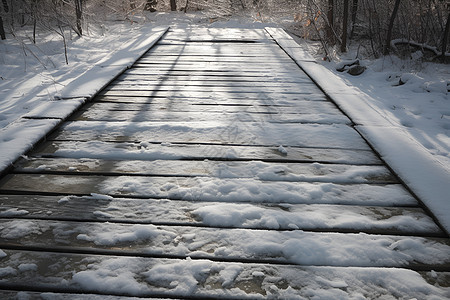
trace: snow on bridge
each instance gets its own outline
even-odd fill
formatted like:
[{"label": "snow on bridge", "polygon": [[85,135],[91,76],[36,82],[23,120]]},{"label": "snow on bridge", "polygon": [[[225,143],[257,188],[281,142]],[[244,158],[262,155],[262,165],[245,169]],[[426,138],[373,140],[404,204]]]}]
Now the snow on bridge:
[{"label": "snow on bridge", "polygon": [[[354,128],[354,124],[311,80],[288,55],[298,46],[278,30],[214,29],[171,29],[139,60],[72,115],[22,159],[0,182],[0,295],[4,298],[19,296],[37,296],[71,299],[79,297],[97,298],[134,296],[156,298],[233,298],[237,299],[296,298],[430,298],[449,297],[450,240],[414,195],[397,178]],[[71,99],[80,96],[75,89],[66,93]],[[37,115],[28,118],[39,122],[44,117]]]}]

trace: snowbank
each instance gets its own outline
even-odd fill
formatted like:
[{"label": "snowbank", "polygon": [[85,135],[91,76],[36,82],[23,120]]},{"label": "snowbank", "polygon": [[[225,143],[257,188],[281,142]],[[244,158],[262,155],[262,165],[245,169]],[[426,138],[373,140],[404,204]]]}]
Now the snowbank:
[{"label": "snowbank", "polygon": [[[101,51],[95,51],[95,45],[89,37],[73,41],[73,49],[69,49],[69,53],[75,57],[76,64],[58,67],[53,61],[52,65],[55,70],[50,71],[48,65],[37,66],[37,61],[31,62],[34,72],[22,74],[20,56],[13,59],[9,55],[19,47],[14,40],[5,42],[2,46],[4,52],[1,58],[11,67],[8,72],[2,72],[2,81],[0,85],[0,95],[2,99],[0,106],[0,125],[5,126],[0,131],[0,173],[4,171],[19,157],[86,101],[98,92],[118,75],[130,66],[151,47],[167,31],[168,27],[154,27],[150,24],[144,24],[131,36],[135,37],[130,42],[130,35],[114,36],[117,40],[109,40],[110,46],[114,49],[105,49],[100,47]],[[129,29],[128,33],[135,31]],[[104,56],[109,51],[109,55]],[[22,76],[21,80],[16,80]]]}]

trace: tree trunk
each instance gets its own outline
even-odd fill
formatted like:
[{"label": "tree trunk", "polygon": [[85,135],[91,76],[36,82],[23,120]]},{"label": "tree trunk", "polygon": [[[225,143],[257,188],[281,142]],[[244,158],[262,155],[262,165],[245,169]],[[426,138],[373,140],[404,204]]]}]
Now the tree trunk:
[{"label": "tree trunk", "polygon": [[442,41],[442,47],[441,45],[442,52],[441,57],[442,55],[442,59],[445,63],[446,55],[447,45],[448,41],[450,26],[450,14],[449,12],[447,19],[445,28]]},{"label": "tree trunk", "polygon": [[176,0],[170,0],[170,5],[171,11],[176,11],[177,9]]},{"label": "tree trunk", "polygon": [[[7,39],[6,38],[6,34],[4,29],[3,20],[0,14],[0,38],[3,40]],[[9,12],[9,8],[8,4],[6,0],[2,0],[3,5],[3,9],[6,13]]]},{"label": "tree trunk", "polygon": [[36,44],[36,32],[37,22],[36,17],[34,17],[33,24],[33,43]]},{"label": "tree trunk", "polygon": [[342,35],[341,52],[346,52],[347,44],[348,26],[348,16],[349,0],[344,0],[344,11],[343,22]]},{"label": "tree trunk", "polygon": [[2,17],[0,15],[0,36],[2,40],[5,40],[6,38],[6,34],[4,30],[3,21]]},{"label": "tree trunk", "polygon": [[400,2],[402,0],[396,0],[392,14],[390,20],[389,24],[388,29],[387,35],[384,47],[383,54],[386,55],[389,53],[391,40],[392,38],[392,32],[395,19],[399,8]]},{"label": "tree trunk", "polygon": [[73,0],[75,1],[76,17],[76,27],[77,31],[76,33],[80,36],[82,36],[82,0]]},{"label": "tree trunk", "polygon": [[328,20],[327,34],[329,41],[333,41],[333,36],[334,18],[334,0],[328,0],[327,18]]},{"label": "tree trunk", "polygon": [[144,5],[144,10],[151,11],[149,12],[154,12],[156,11],[157,1],[158,0],[147,0],[145,6]]},{"label": "tree trunk", "polygon": [[3,6],[4,11],[7,13],[9,12],[9,8],[7,0],[2,0]]},{"label": "tree trunk", "polygon": [[352,24],[350,38],[353,36],[355,26],[356,22],[356,19],[358,7],[358,0],[353,0],[352,8],[351,13],[351,18]]}]

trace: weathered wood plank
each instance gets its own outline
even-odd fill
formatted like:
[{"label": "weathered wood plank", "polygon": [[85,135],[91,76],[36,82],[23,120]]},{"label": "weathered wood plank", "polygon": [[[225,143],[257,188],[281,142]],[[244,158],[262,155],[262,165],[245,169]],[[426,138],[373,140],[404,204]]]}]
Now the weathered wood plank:
[{"label": "weathered wood plank", "polygon": [[[70,252],[74,250],[104,254],[108,254],[107,250],[111,250],[132,256],[176,257],[225,261],[235,260],[257,263],[287,263],[295,265],[362,267],[402,267],[426,269],[450,269],[450,239],[381,235],[303,232],[299,230],[285,231],[189,227],[185,226],[162,226],[135,224],[94,223],[84,222],[33,220],[14,220],[0,220],[0,248],[24,248],[48,251]],[[421,247],[422,251],[413,251],[407,244]],[[311,251],[322,255],[311,256]],[[17,227],[23,229],[17,233]],[[294,246],[297,251],[291,251]]]},{"label": "weathered wood plank", "polygon": [[[296,106],[306,111],[309,107],[323,109],[323,111],[317,111],[317,113],[327,113],[329,108],[338,108],[322,94],[318,93],[300,93],[280,94],[264,92],[258,93],[231,93],[216,91],[206,92],[191,91],[193,92],[173,91],[156,91],[150,92],[134,91],[119,91],[115,90],[102,93],[95,98],[96,101],[140,103],[169,104],[178,106],[189,105],[202,105],[245,106],[250,106],[254,107],[265,106],[267,110],[273,107],[272,111],[277,109],[281,106]],[[328,102],[323,104],[311,103],[315,101]],[[289,113],[293,113],[290,109]]]},{"label": "weathered wood plank", "polygon": [[[50,298],[64,300],[78,300],[82,299],[99,300],[137,300],[140,298],[132,297],[121,296],[98,294],[90,294],[84,293],[80,295],[80,293],[66,293],[51,291],[34,292],[25,290],[20,291],[8,290],[0,290],[0,299],[8,300],[25,299],[43,299]],[[158,300],[169,300],[166,298],[152,298]],[[9,287],[4,288],[11,288],[11,286],[7,286]],[[25,289],[27,287],[22,287]]]},{"label": "weathered wood plank", "polygon": [[266,70],[281,69],[285,66],[289,68],[291,67],[296,70],[301,68],[293,61],[289,59],[289,57],[285,56],[278,59],[268,59],[267,63],[255,58],[245,59],[247,58],[238,56],[232,57],[222,57],[218,59],[206,56],[201,59],[195,59],[195,56],[182,55],[178,58],[174,57],[167,57],[164,59],[159,60],[158,58],[150,56],[140,59],[136,64],[161,65],[177,65],[198,67],[211,66],[239,66],[243,69],[248,68],[261,68]]},{"label": "weathered wood plank", "polygon": [[170,81],[150,79],[141,79],[137,78],[133,79],[129,79],[123,76],[122,78],[114,81],[113,83],[114,85],[123,86],[125,85],[130,86],[137,86],[156,87],[160,88],[164,87],[173,88],[177,88],[181,86],[186,87],[196,86],[205,87],[232,87],[241,88],[245,87],[250,88],[265,88],[269,87],[271,88],[288,89],[302,89],[311,85],[315,85],[310,81],[308,82],[305,78],[305,81],[301,83],[270,82],[248,81],[247,82],[243,81],[236,81],[228,82],[224,80],[216,81],[209,81],[193,80],[195,79],[181,81],[181,80],[176,81],[174,80]]},{"label": "weathered wood plank", "polygon": [[211,62],[230,63],[234,63],[238,62],[248,64],[268,64],[269,66],[273,64],[279,64],[288,63],[290,64],[294,61],[290,58],[285,56],[274,56],[270,57],[262,62],[261,58],[252,56],[248,57],[242,56],[207,56],[185,55],[179,56],[163,56],[159,57],[147,56],[142,57],[139,61],[142,62],[163,63],[172,62]]},{"label": "weathered wood plank", "polygon": [[224,46],[219,47],[203,46],[205,47],[197,46],[193,47],[193,46],[184,47],[183,45],[161,45],[154,48],[147,53],[144,57],[167,55],[167,54],[181,56],[179,55],[195,56],[193,55],[210,56],[220,56],[224,57],[228,56],[237,57],[237,56],[244,57],[248,56],[251,57],[261,57],[262,60],[266,57],[270,58],[275,57],[288,57],[286,53],[279,48],[274,47],[261,49],[262,48],[250,48],[247,46],[239,48],[224,47]]},{"label": "weathered wood plank", "polygon": [[193,52],[203,52],[215,54],[233,53],[237,56],[243,55],[247,55],[250,53],[261,53],[274,55],[277,54],[283,57],[287,57],[286,53],[275,43],[237,43],[231,42],[217,43],[205,41],[205,42],[177,44],[167,44],[159,43],[147,52],[146,56],[148,56],[155,52],[163,51],[167,53],[180,53],[183,55],[189,55]]},{"label": "weathered wood plank", "polygon": [[180,76],[207,76],[212,77],[216,76],[233,78],[240,77],[252,77],[256,79],[272,79],[280,81],[285,80],[292,80],[298,77],[303,78],[306,76],[302,71],[302,73],[294,72],[271,72],[267,71],[249,72],[244,72],[237,70],[221,70],[217,71],[197,70],[158,70],[143,68],[133,68],[124,72],[123,74],[144,75],[159,75],[175,77]]},{"label": "weathered wood plank", "polygon": [[[310,110],[319,113],[328,113],[330,110],[334,112],[338,111],[342,116],[342,114],[333,103],[329,101],[322,95],[317,93],[311,94],[284,95],[279,98],[267,93],[239,94],[229,94],[222,92],[217,92],[204,94],[194,92],[194,94],[188,93],[179,93],[175,92],[166,98],[167,93],[161,92],[156,92],[151,96],[127,96],[125,92],[120,95],[100,95],[95,98],[96,102],[104,101],[113,102],[128,102],[133,104],[150,103],[157,105],[167,105],[167,104],[179,106],[192,105],[212,106],[213,105],[232,106],[273,107],[275,111],[280,107],[295,107],[299,108],[299,113]],[[323,102],[321,103],[312,103],[314,102]],[[292,109],[289,113],[293,113]]]},{"label": "weathered wood plank", "polygon": [[217,103],[212,104],[208,104],[206,99],[205,103],[191,104],[182,101],[183,98],[176,98],[166,99],[142,97],[119,97],[109,96],[98,98],[99,102],[90,104],[89,109],[111,111],[119,111],[150,112],[154,112],[156,117],[159,114],[185,113],[186,117],[193,116],[199,113],[204,113],[228,114],[226,120],[246,120],[250,116],[256,120],[262,120],[281,119],[286,118],[291,119],[295,119],[295,115],[301,116],[303,114],[316,114],[324,116],[330,115],[330,118],[342,116],[337,108],[331,103],[323,101],[316,101],[303,102],[299,101],[296,107],[285,105],[264,105],[265,101],[261,100],[259,106],[256,101],[255,105],[238,105],[237,100],[229,105]]},{"label": "weathered wood plank", "polygon": [[[206,84],[213,83],[253,83],[257,84],[270,83],[276,84],[281,83],[297,83],[310,82],[310,79],[305,76],[300,76],[282,77],[274,76],[270,77],[268,74],[261,76],[239,76],[229,76],[217,74],[207,74],[204,72],[198,75],[158,75],[153,75],[148,72],[145,74],[135,74],[131,72],[126,72],[117,78],[119,80],[142,81],[160,81],[167,83],[186,81],[186,82],[193,81],[200,81]],[[138,69],[130,69],[130,71],[135,71]]]},{"label": "weathered wood plank", "polygon": [[167,68],[183,68],[199,70],[204,69],[217,69],[219,70],[223,68],[236,69],[246,72],[249,71],[257,71],[261,70],[270,71],[288,71],[286,70],[296,71],[300,67],[293,62],[288,63],[263,64],[251,64],[240,62],[216,62],[212,61],[210,62],[206,61],[196,62],[186,62],[178,61],[170,62],[158,61],[160,62],[145,61],[141,60],[134,64],[133,67],[143,67],[160,69]]},{"label": "weathered wood plank", "polygon": [[4,219],[35,219],[95,222],[106,221],[113,223],[138,224],[171,225],[208,226],[220,228],[235,228],[291,230],[296,229],[318,231],[344,232],[428,236],[441,236],[445,235],[421,208],[415,207],[351,206],[353,205],[258,203],[234,203],[191,201],[183,200],[114,198],[104,195],[93,194],[89,196],[54,196],[20,195],[0,195],[0,217]]},{"label": "weathered wood plank", "polygon": [[202,144],[173,144],[165,143],[153,144],[146,142],[137,143],[89,141],[85,142],[81,141],[53,141],[41,145],[33,154],[52,157],[85,158],[116,160],[201,160],[207,159],[224,161],[251,160],[285,162],[303,162],[336,163],[356,165],[381,165],[382,163],[378,157],[371,151],[365,150],[359,150],[316,148],[287,148],[287,153],[280,152],[279,147],[228,146],[224,145]]},{"label": "weathered wood plank", "polygon": [[[147,91],[143,90],[104,90],[98,95],[129,97],[151,97],[182,98],[207,98],[211,99],[220,98],[232,98],[236,99],[240,98],[259,99],[267,104],[273,99],[286,100],[307,100],[310,95],[314,99],[319,92],[315,90],[297,91],[275,92],[264,90],[257,90],[229,91],[225,90],[216,92],[214,88],[207,90],[202,90],[200,89],[192,91],[174,90],[176,91],[168,90],[163,90],[161,91],[156,89]],[[324,99],[322,94],[319,98]]]},{"label": "weathered wood plank", "polygon": [[165,121],[176,122],[199,121],[224,121],[232,119],[236,119],[242,122],[253,122],[257,121],[279,123],[306,123],[329,124],[353,124],[345,115],[334,113],[304,113],[302,110],[297,113],[285,113],[269,114],[238,112],[233,114],[225,112],[209,112],[206,114],[203,112],[189,112],[183,111],[179,112],[160,110],[138,110],[139,105],[134,105],[136,110],[115,110],[97,109],[91,106],[91,109],[78,112],[78,113],[69,119],[73,121],[134,121],[138,122],[149,121],[158,122]]},{"label": "weathered wood plank", "polygon": [[171,44],[164,44],[164,39],[150,49],[150,51],[158,49],[184,49],[188,51],[190,49],[213,49],[219,52],[227,50],[235,51],[240,50],[245,50],[268,51],[266,50],[276,51],[280,53],[284,52],[276,43],[272,41],[259,43],[237,42],[232,41],[228,42],[227,41],[221,42],[208,41],[190,42],[182,43],[173,45]]},{"label": "weathered wood plank", "polygon": [[415,205],[416,201],[401,185],[395,184],[376,185],[372,184],[346,184],[295,182],[274,182],[243,178],[235,179],[224,179],[205,177],[178,177],[104,176],[33,174],[15,174],[6,176],[0,184],[0,188],[5,193],[23,192],[32,193],[55,193],[69,195],[84,195],[94,193],[123,197],[167,198],[175,200],[271,203],[310,204],[337,204],[360,205],[389,206],[402,206]]},{"label": "weathered wood plank", "polygon": [[354,183],[398,183],[398,181],[385,166],[365,166],[334,164],[274,162],[248,161],[215,161],[207,160],[199,161],[177,160],[156,160],[152,161],[132,160],[117,160],[54,158],[26,157],[15,164],[15,172],[40,173],[45,172],[79,173],[124,174],[162,176],[203,176],[223,178],[257,178],[268,181],[287,181],[298,182],[302,181],[315,182]]},{"label": "weathered wood plank", "polygon": [[276,43],[273,40],[269,39],[267,35],[252,35],[248,36],[242,35],[243,36],[238,36],[231,34],[226,34],[216,35],[206,34],[202,35],[198,34],[187,35],[169,33],[163,40],[158,43],[158,45],[182,45],[191,44],[212,45],[222,43],[228,44],[247,45],[251,45],[258,44],[256,45],[267,44],[272,45]]},{"label": "weathered wood plank", "polygon": [[272,45],[276,43],[274,41],[263,37],[262,39],[254,38],[237,39],[235,36],[229,35],[224,35],[220,37],[216,36],[208,35],[204,36],[198,35],[188,37],[184,36],[174,36],[168,37],[158,43],[158,45],[178,45],[195,44],[199,44],[206,45],[223,43],[230,44],[237,44],[241,45],[254,44],[267,44]]},{"label": "weathered wood plank", "polygon": [[315,85],[309,84],[305,84],[298,88],[282,86],[263,86],[259,87],[249,86],[234,86],[226,85],[220,86],[204,85],[206,86],[198,85],[188,85],[184,86],[180,85],[165,85],[160,83],[146,85],[142,84],[129,83],[125,84],[115,85],[105,88],[103,94],[108,94],[109,91],[113,91],[123,92],[132,95],[141,92],[145,93],[151,91],[162,92],[160,91],[176,92],[178,91],[184,93],[195,92],[208,95],[217,92],[223,92],[228,94],[245,93],[262,94],[267,93],[272,94],[308,94],[319,93],[320,91]]},{"label": "weathered wood plank", "polygon": [[241,43],[247,41],[269,42],[269,41],[273,43],[273,39],[262,29],[248,30],[233,28],[234,29],[228,28],[219,29],[215,28],[210,28],[206,30],[205,29],[187,30],[172,30],[167,33],[164,37],[162,43],[165,43],[169,41],[179,41],[188,42],[203,41],[207,40],[216,42],[225,41],[236,41]]},{"label": "weathered wood plank", "polygon": [[231,65],[201,65],[197,66],[177,64],[169,64],[165,65],[159,64],[142,64],[138,63],[133,66],[135,68],[142,68],[151,71],[161,71],[168,72],[172,71],[201,72],[219,72],[226,73],[235,72],[240,74],[247,73],[258,73],[262,71],[267,72],[274,71],[270,73],[273,75],[278,74],[288,74],[296,71],[297,66],[274,68],[267,69],[267,67],[251,66],[246,67],[239,64]]},{"label": "weathered wood plank", "polygon": [[[327,125],[323,124],[309,124],[240,122],[236,120],[227,120],[222,123],[217,122],[166,122],[162,124],[151,122],[130,122],[82,121],[66,122],[51,139],[58,140],[87,141],[87,140],[133,142],[170,143],[210,143],[228,145],[255,145],[272,147],[281,145],[289,147],[307,147],[341,149],[371,150],[365,142],[352,127],[340,124]],[[281,154],[286,154],[291,150],[280,150]]]},{"label": "weathered wood plank", "polygon": [[98,293],[125,296],[160,296],[181,297],[189,295],[195,297],[218,297],[232,299],[246,299],[265,298],[268,294],[272,297],[281,298],[287,295],[305,297],[313,293],[339,294],[346,299],[363,295],[376,295],[380,297],[389,297],[401,290],[404,297],[425,299],[431,294],[437,297],[445,298],[449,293],[447,286],[435,286],[427,282],[429,277],[410,270],[372,267],[368,268],[317,267],[303,266],[253,264],[215,262],[206,260],[183,259],[185,260],[92,255],[5,250],[6,256],[0,260],[0,266],[4,271],[0,287],[4,289],[12,286],[17,290],[31,290],[85,293]]},{"label": "weathered wood plank", "polygon": [[[258,53],[242,51],[239,54],[235,53],[223,53],[215,51],[209,52],[201,51],[181,53],[177,51],[171,52],[166,52],[163,50],[155,52],[149,52],[141,58],[154,57],[178,57],[182,56],[191,57],[220,57],[227,58],[225,57],[258,58],[261,60],[267,59],[271,60],[275,60],[280,58],[280,53],[273,53],[269,52],[263,53]],[[281,56],[281,58],[285,58],[289,56],[282,56]],[[287,53],[282,53],[284,55]]]}]

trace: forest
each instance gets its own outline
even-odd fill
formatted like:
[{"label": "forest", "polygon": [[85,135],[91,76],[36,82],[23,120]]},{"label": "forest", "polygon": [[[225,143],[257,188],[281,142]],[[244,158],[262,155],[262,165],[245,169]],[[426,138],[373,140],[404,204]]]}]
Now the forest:
[{"label": "forest", "polygon": [[81,37],[92,26],[100,24],[105,20],[132,20],[134,16],[149,12],[160,12],[177,11],[181,13],[200,11],[208,13],[212,22],[236,16],[252,18],[262,22],[277,22],[280,16],[288,17],[290,21],[280,25],[294,35],[311,40],[319,41],[325,54],[325,59],[329,58],[333,51],[345,52],[350,43],[356,43],[365,56],[376,58],[393,51],[401,57],[421,50],[426,61],[441,61],[447,58],[445,54],[448,48],[450,9],[450,2],[443,0],[415,0],[411,1],[401,0],[0,0],[0,38],[6,40],[8,32],[13,36],[24,27],[33,28],[30,38],[36,44],[36,31],[51,31],[60,35],[64,43],[69,31]]}]

